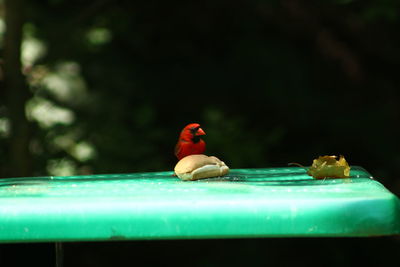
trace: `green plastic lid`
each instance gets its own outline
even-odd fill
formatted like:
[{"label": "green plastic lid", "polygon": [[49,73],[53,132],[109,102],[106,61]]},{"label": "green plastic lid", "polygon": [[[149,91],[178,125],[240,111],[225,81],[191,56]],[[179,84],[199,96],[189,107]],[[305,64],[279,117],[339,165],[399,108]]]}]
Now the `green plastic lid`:
[{"label": "green plastic lid", "polygon": [[316,180],[306,174],[304,169],[295,167],[287,168],[245,169],[234,169],[225,177],[195,181],[181,181],[170,172],[158,172],[122,174],[58,177],[10,178],[0,180],[0,242],[78,241],[91,240],[221,238],[264,237],[340,237],[392,235],[400,233],[400,206],[399,199],[386,189],[361,167],[351,167],[351,178]]}]

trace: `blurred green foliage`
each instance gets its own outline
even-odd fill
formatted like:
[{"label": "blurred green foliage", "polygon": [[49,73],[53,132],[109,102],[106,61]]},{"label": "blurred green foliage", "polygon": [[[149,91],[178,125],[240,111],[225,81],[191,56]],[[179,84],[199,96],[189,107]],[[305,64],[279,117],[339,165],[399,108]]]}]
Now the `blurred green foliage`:
[{"label": "blurred green foliage", "polygon": [[[179,132],[189,122],[200,122],[206,133],[207,153],[219,156],[232,168],[285,166],[289,162],[298,162],[308,166],[316,156],[327,154],[344,154],[351,164],[364,166],[394,192],[400,193],[398,177],[400,163],[398,136],[400,78],[398,74],[400,61],[399,4],[396,0],[374,1],[238,1],[152,1],[104,0],[87,1],[69,0],[54,0],[42,1],[26,0],[26,22],[24,28],[25,73],[33,97],[27,102],[29,117],[34,128],[30,149],[34,160],[34,175],[82,173],[108,173],[171,170],[176,162],[173,151]],[[8,138],[6,128],[7,111],[0,99],[0,144],[5,146]],[[7,152],[0,149],[1,169],[7,169]]]}]

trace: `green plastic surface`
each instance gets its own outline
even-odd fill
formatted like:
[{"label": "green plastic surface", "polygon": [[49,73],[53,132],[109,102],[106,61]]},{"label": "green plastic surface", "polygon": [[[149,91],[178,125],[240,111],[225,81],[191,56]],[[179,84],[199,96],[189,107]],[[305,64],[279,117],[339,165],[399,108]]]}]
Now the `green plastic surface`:
[{"label": "green plastic surface", "polygon": [[78,241],[89,240],[216,238],[265,237],[371,236],[400,234],[400,210],[399,199],[375,180],[362,167],[352,167],[350,179],[337,179],[315,180],[308,176],[302,168],[292,167],[290,168],[244,169],[234,169],[225,177],[189,182],[181,181],[169,172],[57,177],[23,178],[10,178],[0,180],[0,242]]}]

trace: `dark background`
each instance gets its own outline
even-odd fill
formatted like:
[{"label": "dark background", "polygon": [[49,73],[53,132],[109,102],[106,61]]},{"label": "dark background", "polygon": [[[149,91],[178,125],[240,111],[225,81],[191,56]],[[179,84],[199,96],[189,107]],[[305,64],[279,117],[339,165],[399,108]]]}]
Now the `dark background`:
[{"label": "dark background", "polygon": [[[362,266],[398,266],[398,243],[392,238],[361,238],[339,239],[335,238],[297,239],[234,239],[210,240],[140,241],[130,242],[64,243],[64,267],[133,266],[185,266],[203,267],[226,266],[250,266],[254,267],[269,266],[321,266],[334,267],[339,266],[343,267]],[[52,244],[10,244],[8,245],[0,245],[0,266],[54,266],[55,258]],[[21,252],[18,256],[14,253],[17,249]]]},{"label": "dark background", "polygon": [[[16,0],[2,6],[9,32],[2,40],[2,83],[5,87],[0,98],[0,117],[8,122],[8,130],[1,134],[0,172],[3,177],[57,174],[63,165],[66,173],[113,173],[143,171],[171,170],[176,162],[173,151],[179,132],[189,122],[199,122],[207,134],[208,153],[221,157],[233,168],[284,166],[290,161],[308,165],[319,155],[343,154],[350,164],[363,166],[395,193],[400,194],[398,139],[400,68],[399,1],[293,1],[155,1],[99,0],[95,1],[61,0],[42,1]],[[45,48],[42,54],[29,62],[18,66],[18,32],[24,40],[36,40]],[[81,142],[91,147],[92,154],[81,158],[74,153]],[[65,122],[53,107],[69,112],[73,118]],[[54,117],[51,123],[46,118],[50,113]],[[45,111],[37,116],[38,107]]]},{"label": "dark background", "polygon": [[[308,165],[319,155],[344,155],[350,164],[363,166],[379,181],[395,194],[400,195],[400,181],[398,177],[400,166],[399,144],[400,34],[400,6],[397,0],[263,1],[216,1],[98,0],[94,1],[64,0],[2,0],[0,10],[7,31],[1,35],[0,110],[0,177],[130,172],[172,170],[176,160],[172,152],[179,133],[188,122],[199,122],[206,132],[207,152],[223,159],[231,168],[276,167],[292,162]],[[398,240],[374,238],[367,241],[330,239],[319,241],[328,247],[326,251],[315,253],[315,261],[329,261],[335,266],[351,262],[353,245],[364,247],[367,257],[375,257],[372,241],[389,253]],[[298,243],[302,252],[311,253],[305,246],[310,242],[317,248],[317,239],[301,240],[277,240],[279,249],[291,248],[282,257],[287,258]],[[21,44],[40,43],[43,52],[33,59],[20,62]],[[268,248],[268,241],[242,240],[235,243],[239,248],[262,245]],[[160,253],[169,243],[139,243],[131,245],[140,244]],[[207,250],[206,242],[177,241],[170,244],[189,242],[198,249]],[[68,245],[66,251],[75,249],[75,254],[85,249]],[[24,245],[11,245],[4,249],[25,249]],[[219,261],[211,258],[208,266],[219,265]],[[254,262],[264,263],[266,259],[258,256]],[[22,53],[29,53],[27,46],[22,45]],[[382,260],[389,259],[394,253],[385,254]],[[88,242],[76,246],[92,247]],[[117,246],[103,243],[96,246]],[[51,253],[49,245],[41,244]],[[233,250],[223,254],[236,255]],[[119,247],[123,252],[127,242]],[[278,257],[272,257],[273,262],[279,262]]]}]

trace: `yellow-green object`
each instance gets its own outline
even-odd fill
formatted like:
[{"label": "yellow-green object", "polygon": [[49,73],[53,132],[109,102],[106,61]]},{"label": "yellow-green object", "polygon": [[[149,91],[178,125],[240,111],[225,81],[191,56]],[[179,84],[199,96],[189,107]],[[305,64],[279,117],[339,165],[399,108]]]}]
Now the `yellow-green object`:
[{"label": "yellow-green object", "polygon": [[350,174],[350,167],[346,160],[345,160],[344,156],[340,156],[338,160],[336,156],[321,156],[313,160],[312,166],[308,169],[307,173],[317,179],[332,178],[348,178]]},{"label": "yellow-green object", "polygon": [[215,238],[266,237],[371,236],[392,235],[400,233],[400,210],[399,199],[375,180],[362,167],[352,167],[349,179],[336,179],[316,180],[306,174],[304,168],[289,168],[245,169],[234,169],[225,177],[188,182],[172,176],[173,172],[164,172],[58,177],[24,178],[12,178],[0,180],[0,242],[76,241],[93,240]]}]

